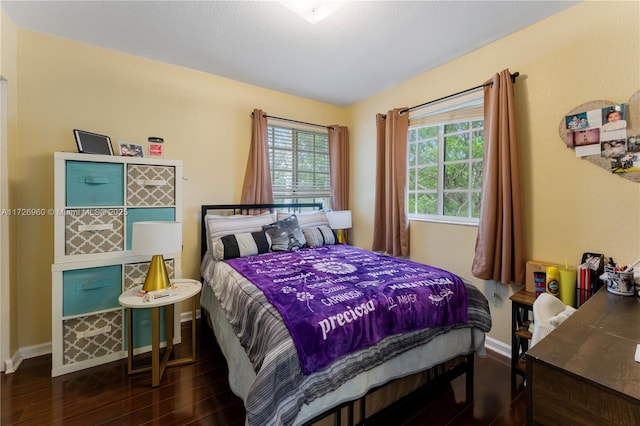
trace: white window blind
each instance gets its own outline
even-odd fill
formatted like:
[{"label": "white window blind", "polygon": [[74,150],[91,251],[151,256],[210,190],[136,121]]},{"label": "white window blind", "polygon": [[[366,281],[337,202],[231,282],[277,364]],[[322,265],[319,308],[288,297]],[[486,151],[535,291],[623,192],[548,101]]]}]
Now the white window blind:
[{"label": "white window blind", "polygon": [[318,202],[322,202],[325,208],[330,208],[331,191],[330,182],[330,166],[328,144],[328,135],[326,131],[311,130],[305,127],[296,127],[284,125],[270,125],[268,127],[268,140],[273,194],[275,203]]}]

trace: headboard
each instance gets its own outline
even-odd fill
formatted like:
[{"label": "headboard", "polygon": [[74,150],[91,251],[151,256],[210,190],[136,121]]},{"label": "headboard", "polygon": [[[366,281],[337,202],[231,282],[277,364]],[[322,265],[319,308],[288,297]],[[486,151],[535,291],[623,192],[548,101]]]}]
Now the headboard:
[{"label": "headboard", "polygon": [[207,237],[205,216],[208,214],[231,215],[242,214],[254,214],[253,212],[261,213],[265,211],[275,212],[276,211],[282,211],[294,213],[300,212],[306,210],[321,210],[323,207],[322,203],[290,203],[286,204],[237,204],[215,205],[201,205],[201,231],[200,235],[201,243],[201,251],[200,258],[202,259],[207,250],[206,235]]}]

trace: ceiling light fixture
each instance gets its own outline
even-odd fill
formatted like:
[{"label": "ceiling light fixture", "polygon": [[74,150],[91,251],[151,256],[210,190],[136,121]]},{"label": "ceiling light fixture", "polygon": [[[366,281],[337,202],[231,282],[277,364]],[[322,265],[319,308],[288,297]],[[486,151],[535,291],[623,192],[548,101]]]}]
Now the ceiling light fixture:
[{"label": "ceiling light fixture", "polygon": [[299,0],[295,1],[283,1],[280,3],[312,24],[314,24],[327,17],[343,6],[344,2],[342,1],[326,1],[304,0]]}]

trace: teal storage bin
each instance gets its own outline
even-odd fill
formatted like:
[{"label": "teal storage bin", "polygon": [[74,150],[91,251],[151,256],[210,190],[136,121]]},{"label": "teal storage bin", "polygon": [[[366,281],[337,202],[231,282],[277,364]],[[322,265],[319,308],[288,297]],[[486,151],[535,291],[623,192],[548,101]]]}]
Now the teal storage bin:
[{"label": "teal storage bin", "polygon": [[124,165],[120,163],[104,163],[77,161],[66,161],[66,206],[120,206],[124,205]]},{"label": "teal storage bin", "polygon": [[131,208],[127,209],[126,224],[126,250],[131,250],[132,236],[132,227],[133,223],[143,221],[175,221],[175,208],[165,207],[167,208]]},{"label": "teal storage bin", "polygon": [[118,299],[122,291],[122,278],[121,265],[110,266],[63,271],[63,316],[71,316],[120,307]]},{"label": "teal storage bin", "polygon": [[[151,308],[138,308],[134,309],[130,309],[133,311],[133,347],[135,349],[152,345],[152,329]],[[159,307],[160,327],[160,342],[166,342],[166,318],[167,316],[166,307]],[[128,349],[128,327],[125,326],[125,350]],[[125,310],[125,323],[126,325],[128,320],[127,316],[130,310],[129,310]],[[174,329],[174,335],[176,332]]]}]

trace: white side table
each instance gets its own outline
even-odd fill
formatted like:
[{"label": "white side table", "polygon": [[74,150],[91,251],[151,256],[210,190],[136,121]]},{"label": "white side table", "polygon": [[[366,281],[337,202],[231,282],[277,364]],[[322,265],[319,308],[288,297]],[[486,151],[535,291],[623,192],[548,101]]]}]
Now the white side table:
[{"label": "white side table", "polygon": [[[143,286],[135,287],[121,294],[118,302],[127,309],[128,351],[128,373],[133,374],[148,371],[152,371],[152,387],[158,386],[166,367],[195,362],[196,358],[196,296],[200,291],[202,286],[199,281],[188,279],[177,279],[170,281],[177,286],[179,291],[177,295],[169,296],[145,302],[142,297],[137,295]],[[152,326],[152,366],[133,368],[133,322],[132,315],[135,308],[151,308]],[[192,299],[192,341],[191,356],[168,361],[173,349],[173,325],[174,305],[190,298]],[[162,360],[160,360],[160,313],[158,309],[163,306],[167,306],[166,327],[166,336],[167,346]]]}]

